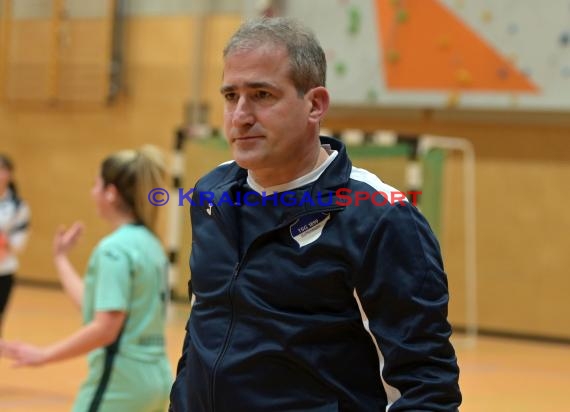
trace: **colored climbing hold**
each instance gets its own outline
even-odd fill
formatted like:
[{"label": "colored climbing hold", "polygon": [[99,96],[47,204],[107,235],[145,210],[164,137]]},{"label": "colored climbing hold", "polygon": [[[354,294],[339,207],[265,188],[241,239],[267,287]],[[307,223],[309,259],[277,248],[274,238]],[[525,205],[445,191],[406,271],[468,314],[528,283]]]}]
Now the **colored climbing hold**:
[{"label": "colored climbing hold", "polygon": [[497,71],[497,73],[498,77],[504,80],[505,80],[508,78],[509,74],[509,72],[507,67],[500,67]]},{"label": "colored climbing hold", "polygon": [[570,32],[565,32],[560,35],[560,39],[559,40],[562,46],[565,47],[569,45],[570,45]]},{"label": "colored climbing hold", "polygon": [[470,85],[472,81],[472,77],[470,72],[466,69],[462,68],[463,69],[459,69],[456,73],[456,79],[458,83],[462,86],[466,86]]},{"label": "colored climbing hold", "polygon": [[394,64],[398,62],[400,59],[400,55],[398,51],[396,50],[389,50],[387,53],[387,60],[390,64]]},{"label": "colored climbing hold", "polygon": [[488,10],[484,10],[481,16],[483,22],[488,23],[489,23],[492,21],[493,17],[492,12]]},{"label": "colored climbing hold", "polygon": [[405,23],[409,18],[409,14],[407,10],[403,9],[399,9],[397,12],[396,17],[396,21],[399,23]]},{"label": "colored climbing hold", "polygon": [[570,78],[570,66],[566,66],[562,68],[561,72],[562,76],[566,78]]},{"label": "colored climbing hold", "polygon": [[510,23],[507,28],[507,32],[512,35],[514,35],[518,33],[519,29],[518,25],[515,23]]},{"label": "colored climbing hold", "polygon": [[355,35],[360,31],[361,27],[361,14],[360,10],[356,7],[351,7],[349,10],[349,26],[348,30],[351,35]]},{"label": "colored climbing hold", "polygon": [[367,92],[366,99],[370,102],[377,102],[378,100],[378,92],[374,89],[369,89]]},{"label": "colored climbing hold", "polygon": [[345,75],[347,71],[347,67],[345,63],[343,62],[337,62],[334,67],[336,73],[340,76],[341,76]]}]

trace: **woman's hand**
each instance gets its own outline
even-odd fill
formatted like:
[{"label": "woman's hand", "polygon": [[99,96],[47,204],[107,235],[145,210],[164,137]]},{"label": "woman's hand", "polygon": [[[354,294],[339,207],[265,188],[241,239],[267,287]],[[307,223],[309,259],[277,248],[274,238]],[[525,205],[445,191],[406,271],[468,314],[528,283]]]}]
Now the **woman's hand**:
[{"label": "woman's hand", "polygon": [[67,254],[70,249],[76,244],[84,229],[84,225],[80,222],[75,222],[68,230],[64,226],[60,226],[56,232],[53,243],[53,251],[54,257],[62,256]]},{"label": "woman's hand", "polygon": [[20,342],[10,342],[0,341],[0,354],[4,357],[14,360],[13,366],[17,367],[28,366],[39,366],[45,363],[47,359],[47,351],[43,348]]}]

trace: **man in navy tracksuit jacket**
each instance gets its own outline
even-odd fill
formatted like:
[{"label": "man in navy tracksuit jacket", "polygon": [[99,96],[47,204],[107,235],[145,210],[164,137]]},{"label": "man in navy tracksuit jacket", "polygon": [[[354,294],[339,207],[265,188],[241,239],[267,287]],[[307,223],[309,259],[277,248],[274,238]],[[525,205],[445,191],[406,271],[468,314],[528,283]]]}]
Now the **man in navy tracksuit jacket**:
[{"label": "man in navy tracksuit jacket", "polygon": [[[220,165],[198,182],[192,195],[191,217],[192,223],[191,290],[195,298],[171,396],[171,412],[233,411],[325,412],[342,411],[456,411],[460,403],[457,360],[449,339],[451,332],[447,319],[448,289],[438,244],[425,219],[410,202],[386,201],[395,190],[370,173],[352,165],[341,142],[318,135],[318,124],[328,106],[328,95],[323,86],[299,87],[287,64],[293,51],[281,37],[260,41],[226,49],[222,93],[226,101],[226,132],[236,161]],[[246,23],[235,38],[254,32],[259,39],[259,29],[301,31],[289,18]],[[296,169],[290,166],[304,163],[310,166]],[[279,129],[282,122],[290,125],[290,129]],[[305,153],[315,153],[307,163]]]}]

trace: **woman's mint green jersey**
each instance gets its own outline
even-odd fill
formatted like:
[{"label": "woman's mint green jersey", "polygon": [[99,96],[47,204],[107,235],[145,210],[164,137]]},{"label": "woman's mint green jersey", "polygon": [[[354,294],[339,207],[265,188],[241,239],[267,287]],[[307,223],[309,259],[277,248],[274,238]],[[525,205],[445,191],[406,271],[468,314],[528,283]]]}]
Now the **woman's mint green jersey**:
[{"label": "woman's mint green jersey", "polygon": [[[100,241],[91,256],[84,281],[85,285],[83,307],[83,318],[85,323],[91,322],[98,311],[126,311],[126,320],[119,340],[118,354],[135,360],[150,361],[165,357],[165,344],[164,339],[168,290],[167,270],[168,262],[161,244],[157,237],[143,225],[128,224],[120,227]],[[90,353],[90,358],[105,348],[101,348]]]},{"label": "woman's mint green jersey", "polygon": [[163,412],[166,408],[172,380],[172,373],[166,353],[164,340],[167,297],[167,259],[159,240],[143,225],[130,224],[122,226],[99,242],[91,256],[84,281],[83,317],[85,323],[92,322],[97,311],[125,311],[126,316],[122,331],[117,340],[109,346],[91,351],[88,356],[89,374],[83,383],[75,400],[72,412]]}]

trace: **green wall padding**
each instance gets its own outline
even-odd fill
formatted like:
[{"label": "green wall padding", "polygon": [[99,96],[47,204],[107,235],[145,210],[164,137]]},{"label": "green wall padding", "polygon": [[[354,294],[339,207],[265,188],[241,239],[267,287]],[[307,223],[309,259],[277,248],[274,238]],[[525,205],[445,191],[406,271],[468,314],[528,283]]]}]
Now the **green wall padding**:
[{"label": "green wall padding", "polygon": [[443,177],[446,152],[442,149],[432,149],[422,158],[423,174],[422,196],[420,198],[419,207],[429,223],[436,236],[440,239],[441,232],[443,191]]}]

